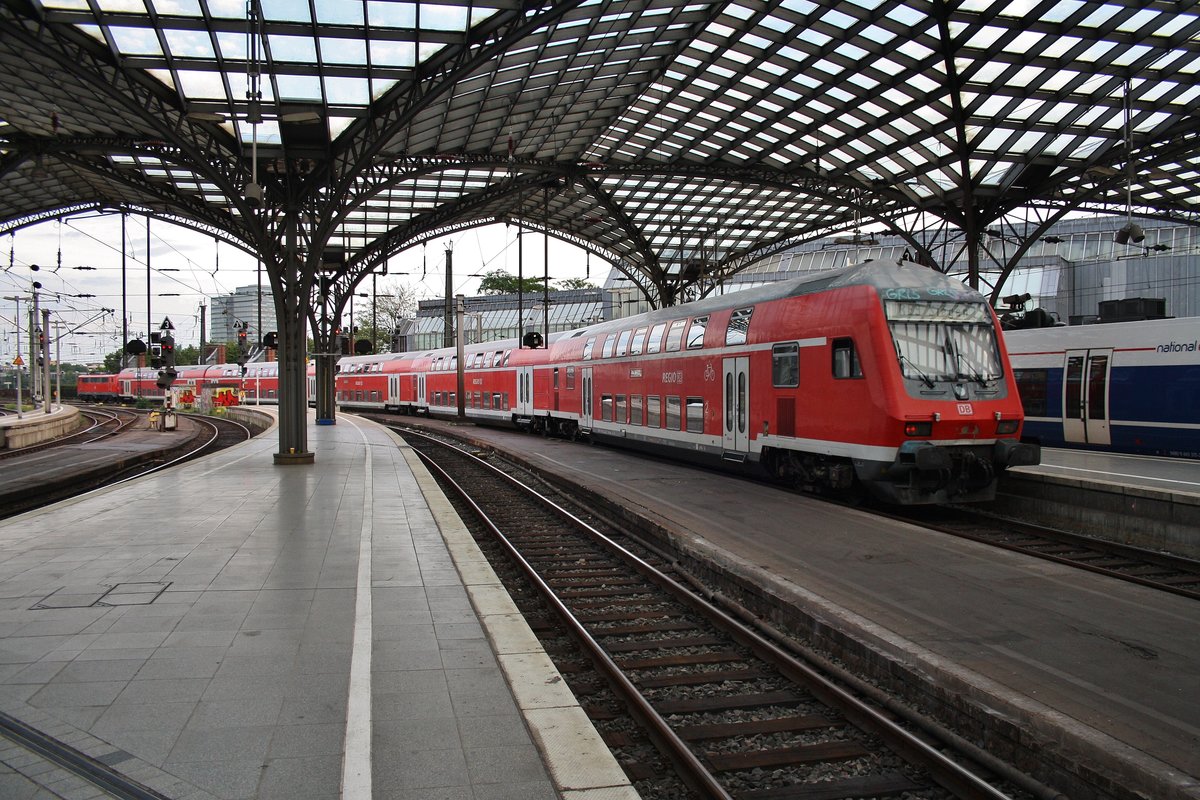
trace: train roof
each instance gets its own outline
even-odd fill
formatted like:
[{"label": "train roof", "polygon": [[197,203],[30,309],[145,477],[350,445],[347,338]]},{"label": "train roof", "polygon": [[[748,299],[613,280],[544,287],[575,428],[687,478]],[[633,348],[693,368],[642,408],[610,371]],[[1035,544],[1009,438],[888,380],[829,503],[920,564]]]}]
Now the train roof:
[{"label": "train roof", "polygon": [[[593,324],[580,328],[550,334],[548,344],[571,338],[616,331],[638,326],[702,315],[731,308],[739,308],[773,300],[813,294],[833,289],[857,286],[870,286],[882,291],[890,289],[937,290],[938,296],[947,300],[987,302],[981,294],[958,280],[929,267],[910,261],[886,259],[872,260],[835,270],[822,270],[791,279],[630,316]],[[453,346],[398,353],[343,357],[338,363],[347,364],[387,360],[391,358],[418,358],[455,351]],[[518,348],[518,339],[511,338],[465,345],[463,350],[470,352]]]},{"label": "train roof", "polygon": [[[945,299],[985,302],[983,296],[960,281],[916,262],[889,259],[868,261],[835,270],[824,270],[787,280],[647,312],[636,317],[641,322],[651,323],[701,315],[731,308],[738,308],[774,300],[817,293],[833,289],[857,286],[870,286],[880,290],[894,289],[937,290]],[[568,331],[566,335],[575,336],[593,332],[604,332],[629,327],[632,316],[589,325],[579,331]]]}]

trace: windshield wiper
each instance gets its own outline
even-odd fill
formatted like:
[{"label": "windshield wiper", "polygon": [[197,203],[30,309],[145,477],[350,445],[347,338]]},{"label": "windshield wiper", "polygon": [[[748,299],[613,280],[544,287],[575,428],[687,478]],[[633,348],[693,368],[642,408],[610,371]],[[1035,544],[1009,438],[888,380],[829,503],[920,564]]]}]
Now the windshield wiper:
[{"label": "windshield wiper", "polygon": [[906,357],[903,353],[898,353],[899,360],[902,364],[907,363],[918,375],[928,388],[935,388],[935,384],[933,380],[910,359]]},{"label": "windshield wiper", "polygon": [[959,370],[958,378],[964,378],[971,381],[979,383],[982,387],[987,388],[996,378],[989,376],[985,376],[978,371],[972,372],[966,371],[962,368],[966,362],[961,353],[955,348],[955,357],[958,364]]}]

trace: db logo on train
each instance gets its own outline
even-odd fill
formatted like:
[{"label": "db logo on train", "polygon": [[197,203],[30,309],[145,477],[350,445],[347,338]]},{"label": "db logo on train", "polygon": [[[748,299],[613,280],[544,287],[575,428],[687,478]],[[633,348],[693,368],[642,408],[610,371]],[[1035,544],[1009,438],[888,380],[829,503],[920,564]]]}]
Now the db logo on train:
[{"label": "db logo on train", "polygon": [[958,403],[957,406],[957,410],[959,414],[965,416],[969,416],[973,414],[973,406],[969,403]]}]

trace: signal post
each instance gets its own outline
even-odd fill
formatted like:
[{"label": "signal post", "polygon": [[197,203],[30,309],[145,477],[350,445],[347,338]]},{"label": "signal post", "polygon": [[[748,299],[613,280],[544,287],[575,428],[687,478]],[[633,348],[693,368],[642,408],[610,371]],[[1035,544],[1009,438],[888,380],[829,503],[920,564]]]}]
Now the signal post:
[{"label": "signal post", "polygon": [[163,431],[175,430],[177,426],[176,413],[174,409],[170,388],[177,375],[175,367],[175,341],[172,334],[175,326],[165,317],[158,332],[151,334],[151,366],[159,369],[156,385],[164,391],[163,408],[159,418],[158,430]]}]

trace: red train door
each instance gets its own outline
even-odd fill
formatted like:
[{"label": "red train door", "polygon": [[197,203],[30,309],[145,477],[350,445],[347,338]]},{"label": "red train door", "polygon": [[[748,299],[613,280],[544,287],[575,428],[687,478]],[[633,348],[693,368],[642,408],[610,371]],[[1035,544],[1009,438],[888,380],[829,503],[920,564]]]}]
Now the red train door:
[{"label": "red train door", "polygon": [[1063,423],[1064,439],[1069,442],[1103,445],[1110,444],[1108,400],[1109,369],[1112,356],[1112,349],[1067,350],[1064,368],[1063,397],[1064,418]]},{"label": "red train door", "polygon": [[743,460],[749,451],[749,396],[748,357],[723,358],[723,445],[726,459]]}]

